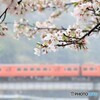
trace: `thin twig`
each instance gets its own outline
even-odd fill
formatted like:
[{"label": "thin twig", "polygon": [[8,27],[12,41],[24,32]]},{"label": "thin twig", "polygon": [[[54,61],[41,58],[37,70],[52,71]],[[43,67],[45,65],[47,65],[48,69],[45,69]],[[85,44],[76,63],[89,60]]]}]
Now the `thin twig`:
[{"label": "thin twig", "polygon": [[8,10],[12,4],[14,0],[11,1],[11,2],[5,10],[0,16],[0,20],[4,15],[4,17],[0,23],[0,24],[5,20],[7,13]]},{"label": "thin twig", "polygon": [[[90,36],[90,35],[93,31],[99,27],[100,27],[100,23],[99,23],[94,27],[87,33],[85,35],[78,40],[80,40],[84,39],[86,36]],[[98,31],[100,31],[99,29]]]}]

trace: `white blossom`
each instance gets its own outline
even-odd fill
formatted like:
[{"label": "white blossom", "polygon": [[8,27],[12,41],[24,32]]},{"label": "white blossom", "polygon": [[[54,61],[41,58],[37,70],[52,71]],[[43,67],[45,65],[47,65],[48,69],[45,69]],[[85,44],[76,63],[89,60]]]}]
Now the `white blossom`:
[{"label": "white blossom", "polygon": [[1,23],[3,24],[0,24],[0,36],[4,36],[8,31],[8,27],[7,26],[5,23]]},{"label": "white blossom", "polygon": [[39,57],[40,55],[40,50],[38,48],[34,48],[34,54],[38,55]]}]

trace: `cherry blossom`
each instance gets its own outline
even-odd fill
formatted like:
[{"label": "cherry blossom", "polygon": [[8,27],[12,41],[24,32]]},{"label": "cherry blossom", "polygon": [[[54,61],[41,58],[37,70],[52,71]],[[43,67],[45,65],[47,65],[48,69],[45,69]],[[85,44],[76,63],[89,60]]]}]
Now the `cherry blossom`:
[{"label": "cherry blossom", "polygon": [[[70,0],[70,2],[67,2],[67,0],[0,0],[1,3],[5,4],[7,8],[6,8],[0,16],[0,36],[4,36],[9,30],[7,27],[10,25],[8,24],[13,24],[13,27],[14,37],[18,39],[22,36],[24,36],[28,38],[29,39],[33,39],[36,35],[40,35],[40,42],[37,42],[36,46],[34,49],[34,54],[38,55],[39,56],[42,54],[46,54],[50,52],[56,52],[60,47],[64,48],[69,47],[79,50],[82,49],[87,50],[87,41],[86,37],[93,35],[95,33],[100,33],[100,1],[98,0]],[[24,19],[25,14],[28,14],[33,13],[33,15],[35,11],[41,12],[41,14],[44,10],[48,10],[48,8],[53,10],[49,18],[44,21],[38,21],[37,19],[36,23],[34,23],[30,24],[28,20],[25,17]],[[54,24],[55,19],[60,17],[63,13],[67,12],[69,11],[76,19],[76,23],[72,24],[74,25],[69,25],[68,27],[64,26],[58,26]],[[7,16],[7,13],[9,13],[20,18],[20,20],[14,20],[16,21],[9,23],[7,21],[5,25],[5,20]],[[72,7],[71,9],[69,8]],[[73,12],[72,10],[73,7]],[[21,15],[21,19],[20,17]]]},{"label": "cherry blossom", "polygon": [[40,49],[36,48],[34,48],[34,54],[38,55],[39,57],[40,55]]},{"label": "cherry blossom", "polygon": [[14,24],[14,33],[16,34],[16,38],[19,38],[21,36],[19,35],[24,35],[29,38],[34,38],[34,34],[36,33],[36,30],[32,28],[33,27],[29,25],[27,20],[25,19],[20,19],[20,21],[18,22],[15,21]]},{"label": "cherry blossom", "polygon": [[5,35],[8,31],[7,25],[5,23],[1,23],[3,24],[0,24],[0,37],[2,36],[6,36]]}]

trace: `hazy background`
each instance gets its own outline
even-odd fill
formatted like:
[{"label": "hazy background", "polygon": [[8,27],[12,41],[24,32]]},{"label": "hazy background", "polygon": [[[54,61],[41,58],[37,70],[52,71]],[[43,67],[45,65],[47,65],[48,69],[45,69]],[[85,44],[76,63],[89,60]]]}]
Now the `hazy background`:
[{"label": "hazy background", "polygon": [[[34,49],[37,39],[39,39],[40,38],[36,38],[32,40],[29,40],[25,37],[20,38],[20,40],[16,40],[10,36],[14,34],[13,32],[9,32],[9,36],[1,38],[0,36],[0,63],[3,64],[13,63],[13,64],[17,63],[19,64],[28,63],[26,64],[34,63],[46,63],[55,64],[59,63],[63,64],[70,63],[77,63],[81,64],[86,63],[99,63],[100,61],[100,37],[98,34],[96,38],[91,37],[90,39],[89,37],[88,50],[89,51],[77,51],[70,49],[61,49],[55,53],[52,53],[54,52],[44,55],[39,56],[34,55]],[[26,15],[25,17],[29,19],[30,22],[43,21],[47,18],[48,18],[52,10],[46,10],[46,11],[41,13],[39,12],[35,12],[32,14]],[[56,19],[54,23],[59,26],[62,26],[67,27],[67,26],[72,24],[76,21],[75,20],[70,14],[63,13],[65,14],[61,15],[59,19]],[[8,14],[6,20],[7,21],[11,21],[12,23],[14,19],[20,20],[16,17]],[[0,6],[0,12],[1,14],[4,8],[5,7]],[[14,26],[10,26],[11,29]]]}]

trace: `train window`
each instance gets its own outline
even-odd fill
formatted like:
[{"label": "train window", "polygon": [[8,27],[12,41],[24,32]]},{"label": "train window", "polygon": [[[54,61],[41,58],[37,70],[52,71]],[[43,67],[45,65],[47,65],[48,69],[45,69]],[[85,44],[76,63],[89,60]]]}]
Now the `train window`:
[{"label": "train window", "polygon": [[34,71],[34,68],[29,69],[32,71]]},{"label": "train window", "polygon": [[27,71],[29,69],[25,68],[24,67],[24,71]]},{"label": "train window", "polygon": [[71,71],[71,68],[65,68],[65,70],[70,71]]},{"label": "train window", "polygon": [[79,69],[75,68],[73,70],[75,71]]},{"label": "train window", "polygon": [[40,71],[40,68],[37,68],[37,71]]},{"label": "train window", "polygon": [[47,68],[43,68],[44,71],[47,71]]},{"label": "train window", "polygon": [[21,68],[17,68],[17,71],[21,71]]},{"label": "train window", "polygon": [[83,70],[85,71],[89,69],[85,68]]},{"label": "train window", "polygon": [[91,66],[90,70],[93,71],[96,69],[92,67]]},{"label": "train window", "polygon": [[67,68],[68,71],[71,71],[71,68]]}]

